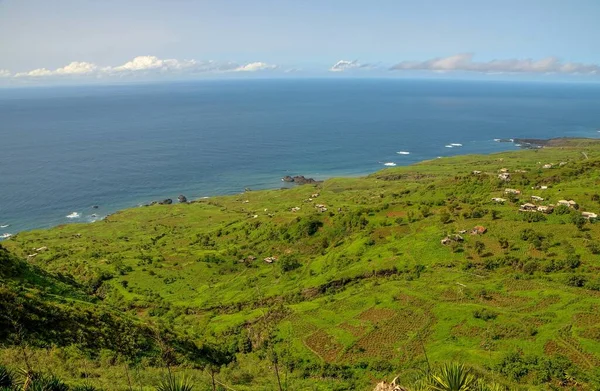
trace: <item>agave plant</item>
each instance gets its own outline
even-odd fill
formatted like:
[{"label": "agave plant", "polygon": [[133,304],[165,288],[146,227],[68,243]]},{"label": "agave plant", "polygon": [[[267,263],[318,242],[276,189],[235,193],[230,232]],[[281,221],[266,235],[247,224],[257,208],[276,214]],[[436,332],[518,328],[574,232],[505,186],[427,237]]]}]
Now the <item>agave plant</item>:
[{"label": "agave plant", "polygon": [[464,364],[450,363],[443,366],[437,374],[431,375],[430,384],[430,389],[437,391],[471,391],[475,390],[476,380],[475,376],[471,373],[469,368],[465,367]]},{"label": "agave plant", "polygon": [[28,391],[68,391],[69,387],[63,382],[58,378],[53,375],[49,376],[39,376],[32,381],[29,386]]},{"label": "agave plant", "polygon": [[506,391],[506,387],[500,384],[493,382],[487,382],[486,380],[482,379],[478,379],[478,380],[473,388],[474,391]]},{"label": "agave plant", "polygon": [[78,386],[73,387],[69,390],[74,391],[98,391],[98,389],[91,385],[80,385]]},{"label": "agave plant", "polygon": [[156,388],[157,391],[192,391],[193,386],[189,378],[183,377],[179,380],[173,375],[169,374],[169,375],[162,377],[160,384]]},{"label": "agave plant", "polygon": [[9,389],[13,387],[14,385],[12,372],[7,368],[4,366],[0,366],[0,390],[5,389]]}]

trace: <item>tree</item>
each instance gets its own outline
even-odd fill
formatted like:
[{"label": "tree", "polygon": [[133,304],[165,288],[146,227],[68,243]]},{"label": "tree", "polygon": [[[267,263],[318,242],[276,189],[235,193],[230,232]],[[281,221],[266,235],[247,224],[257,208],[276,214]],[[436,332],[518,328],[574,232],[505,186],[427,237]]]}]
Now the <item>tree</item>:
[{"label": "tree", "polygon": [[474,247],[478,255],[481,255],[485,249],[486,247],[484,243],[480,241],[476,241],[474,245]]},{"label": "tree", "polygon": [[507,249],[509,247],[509,243],[507,239],[503,237],[502,237],[498,239],[500,247],[503,249]]},{"label": "tree", "polygon": [[442,224],[446,224],[450,222],[451,220],[451,214],[446,211],[445,211],[440,214],[440,221]]},{"label": "tree", "polygon": [[212,390],[216,391],[216,381],[215,377],[220,371],[223,366],[229,364],[235,360],[235,355],[230,352],[222,347],[214,344],[205,344],[200,350],[206,369],[210,372],[212,385]]},{"label": "tree", "polygon": [[582,230],[587,220],[582,216],[580,215],[573,215],[571,219],[571,222],[580,230]]}]

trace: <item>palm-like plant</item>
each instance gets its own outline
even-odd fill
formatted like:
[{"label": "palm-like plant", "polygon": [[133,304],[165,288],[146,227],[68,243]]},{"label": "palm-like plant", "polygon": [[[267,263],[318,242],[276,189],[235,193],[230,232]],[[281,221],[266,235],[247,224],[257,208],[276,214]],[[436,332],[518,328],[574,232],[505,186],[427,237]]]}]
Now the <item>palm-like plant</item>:
[{"label": "palm-like plant", "polygon": [[437,391],[471,391],[475,389],[476,379],[469,369],[464,364],[454,363],[450,363],[443,366],[437,374],[432,374],[430,381],[430,389]]},{"label": "palm-like plant", "polygon": [[71,388],[71,391],[99,391],[94,386],[90,385],[79,385],[81,386],[76,386]]},{"label": "palm-like plant", "polygon": [[189,378],[183,377],[179,380],[173,375],[169,374],[161,379],[160,384],[156,388],[157,391],[192,391],[193,386]]},{"label": "palm-like plant", "polygon": [[11,371],[7,368],[4,366],[0,366],[0,390],[3,389],[8,389],[12,388],[14,384],[13,381],[13,375]]}]

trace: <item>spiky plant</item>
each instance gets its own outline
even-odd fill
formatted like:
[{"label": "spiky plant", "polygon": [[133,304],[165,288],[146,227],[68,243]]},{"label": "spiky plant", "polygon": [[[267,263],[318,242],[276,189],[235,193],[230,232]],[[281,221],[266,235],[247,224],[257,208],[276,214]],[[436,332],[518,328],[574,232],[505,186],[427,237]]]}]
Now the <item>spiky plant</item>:
[{"label": "spiky plant", "polygon": [[22,391],[68,391],[69,387],[57,377],[53,375],[49,376],[45,376],[38,373],[34,372],[23,371],[24,375],[19,388]]},{"label": "spiky plant", "polygon": [[474,391],[476,383],[476,378],[464,364],[454,363],[450,363],[443,366],[438,373],[431,375],[430,389],[437,391]]},{"label": "spiky plant", "polygon": [[7,368],[4,366],[0,365],[0,390],[3,389],[9,389],[13,387],[14,385],[12,372]]},{"label": "spiky plant", "polygon": [[489,382],[483,379],[478,379],[478,380],[473,388],[474,391],[506,391],[506,387],[500,384],[493,382]]},{"label": "spiky plant", "polygon": [[74,391],[99,391],[98,389],[91,385],[80,385],[78,386],[73,387],[69,390]]},{"label": "spiky plant", "polygon": [[160,383],[156,388],[157,391],[192,391],[193,386],[189,378],[183,377],[178,380],[174,375],[168,374],[170,375],[165,376],[161,379]]}]

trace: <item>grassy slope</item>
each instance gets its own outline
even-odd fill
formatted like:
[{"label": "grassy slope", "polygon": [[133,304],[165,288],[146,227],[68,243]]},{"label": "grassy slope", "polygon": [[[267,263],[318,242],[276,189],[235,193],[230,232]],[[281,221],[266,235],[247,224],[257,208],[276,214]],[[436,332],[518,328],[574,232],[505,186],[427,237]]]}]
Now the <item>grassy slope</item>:
[{"label": "grassy slope", "polygon": [[[153,206],[121,211],[96,224],[72,224],[44,230],[21,233],[2,245],[24,258],[43,245],[49,248],[29,261],[49,272],[70,275],[80,284],[91,284],[105,273],[106,304],[123,309],[145,321],[162,318],[176,330],[198,340],[213,339],[244,329],[257,349],[268,327],[274,327],[294,361],[351,365],[356,371],[354,385],[367,388],[373,377],[410,372],[411,367],[423,365],[425,349],[431,362],[462,360],[486,372],[508,352],[519,348],[530,354],[566,355],[583,372],[600,366],[598,291],[565,284],[573,274],[594,282],[600,266],[600,259],[587,248],[600,238],[600,224],[587,224],[582,232],[570,223],[570,215],[549,215],[546,221],[529,223],[515,210],[532,195],[540,195],[551,202],[572,198],[579,202],[581,210],[600,212],[600,204],[592,199],[599,183],[600,144],[589,140],[563,141],[549,148],[483,156],[475,155],[440,159],[406,167],[390,168],[365,178],[337,178],[316,186],[301,186],[286,190],[259,191],[198,201],[188,205]],[[239,375],[269,369],[255,354],[240,355],[238,367],[224,371],[223,379],[241,389],[269,388],[273,381],[258,375],[245,386]],[[483,224],[489,231],[481,236],[466,235],[462,252],[439,244],[444,235]],[[565,260],[569,251],[567,241],[581,258],[581,266],[549,271],[548,262]],[[489,198],[502,197],[505,186],[522,189],[521,202],[494,205]],[[278,262],[267,264],[261,259],[272,255],[300,261],[300,268],[283,273]],[[521,232],[529,227],[546,238],[542,250],[521,239]],[[495,179],[499,168],[528,171],[514,174],[509,186]],[[496,320],[475,319],[472,312],[484,308],[497,314]],[[465,218],[463,214],[476,208],[489,210],[480,218]],[[268,311],[281,314],[268,326],[261,323]],[[563,168],[541,169],[541,164],[567,162]],[[295,377],[297,388],[318,382]],[[328,213],[316,213],[315,203],[327,204]],[[450,209],[451,221],[443,225],[439,216]],[[237,261],[249,255],[259,258],[248,265]],[[498,239],[507,238],[510,249],[501,249]],[[479,255],[475,249],[476,240],[486,245]],[[551,186],[546,190],[530,190],[541,183]],[[321,195],[310,203],[306,201],[315,191]],[[497,210],[500,218],[492,219],[491,210]],[[474,169],[485,172],[478,177],[471,174]],[[506,256],[513,257],[503,266],[500,261]],[[310,226],[319,228],[310,235]],[[301,211],[290,212],[297,205]]]}]

